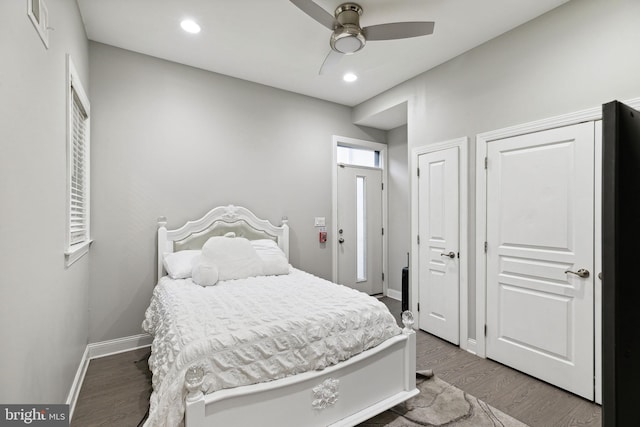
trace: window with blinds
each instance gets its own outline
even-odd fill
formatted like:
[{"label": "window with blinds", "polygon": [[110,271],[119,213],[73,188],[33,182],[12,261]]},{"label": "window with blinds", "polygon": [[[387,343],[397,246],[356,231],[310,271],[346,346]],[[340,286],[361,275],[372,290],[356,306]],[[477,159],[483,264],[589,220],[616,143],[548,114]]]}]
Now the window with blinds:
[{"label": "window with blinds", "polygon": [[88,150],[86,146],[87,136],[87,125],[88,116],[77,93],[72,86],[71,90],[72,94],[72,108],[73,112],[71,136],[71,163],[69,223],[69,243],[71,246],[83,242],[88,239],[88,216],[87,155]]},{"label": "window with blinds", "polygon": [[89,171],[90,159],[90,147],[89,143],[90,129],[90,115],[89,102],[81,83],[77,72],[70,57],[68,57],[68,101],[67,149],[68,179],[67,214],[66,263],[69,266],[87,252],[90,242],[90,175]]}]

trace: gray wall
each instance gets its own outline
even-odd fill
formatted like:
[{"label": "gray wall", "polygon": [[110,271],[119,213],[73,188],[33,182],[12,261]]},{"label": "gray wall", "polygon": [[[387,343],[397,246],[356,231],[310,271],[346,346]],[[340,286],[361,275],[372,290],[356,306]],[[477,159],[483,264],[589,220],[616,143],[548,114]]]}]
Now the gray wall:
[{"label": "gray wall", "polygon": [[290,261],[295,266],[325,278],[331,278],[331,246],[318,244],[314,216],[331,217],[331,180],[332,134],[384,142],[385,132],[356,127],[352,124],[350,108],[177,64],[92,42],[90,46],[92,121],[92,221],[94,243],[91,249],[90,340],[94,342],[141,333],[141,323],[156,280],[156,218],[166,215],[169,227],[178,227],[187,220],[199,217],[216,205],[235,204],[245,206],[278,225],[283,215],[288,216],[291,229]]},{"label": "gray wall", "polygon": [[27,1],[0,1],[0,131],[0,259],[1,282],[0,311],[0,403],[44,403],[65,402],[87,341],[88,331],[88,303],[89,257],[85,256],[66,270],[64,257],[66,225],[66,178],[67,172],[66,149],[66,54],[70,53],[85,87],[89,87],[88,44],[76,2],[67,0],[48,0],[50,24],[56,30],[50,32],[50,49],[46,50],[26,13]]},{"label": "gray wall", "polygon": [[[407,148],[401,142],[403,130],[389,131],[391,168],[401,169],[401,150],[596,106],[609,100],[640,97],[640,59],[635,44],[640,38],[640,2],[633,0],[574,0],[557,9],[366,102],[352,109],[94,43],[88,46],[75,1],[49,0],[51,46],[46,51],[26,15],[26,1],[0,2],[0,157],[0,264],[2,291],[0,302],[0,343],[0,402],[64,402],[86,343],[137,334],[155,281],[155,220],[165,214],[173,228],[219,204],[240,203],[276,223],[286,214],[292,227],[291,263],[326,278],[331,276],[330,245],[319,246],[312,217],[330,217],[331,183],[331,138],[333,134],[377,141],[385,140],[385,132],[357,127],[351,123],[408,100]],[[66,205],[66,52],[71,54],[90,97],[92,108],[92,237],[96,240],[89,253],[68,269],[64,268]],[[390,256],[390,288],[399,289],[393,272],[405,261],[401,226],[390,239],[390,249],[403,257]],[[392,174],[398,187],[390,193],[390,227],[402,225],[393,206],[404,197],[401,175]],[[470,170],[471,248],[474,244],[474,169]],[[470,325],[474,328],[474,261],[471,253]],[[471,144],[471,166],[476,152]]]},{"label": "gray wall", "polygon": [[[638,54],[640,2],[636,0],[574,0],[542,16],[408,81],[355,107],[353,113],[354,122],[408,100],[408,150],[415,147],[465,136],[471,137],[469,196],[470,229],[469,248],[475,248],[475,157],[474,136],[479,133],[594,107],[617,98],[621,100],[640,97],[640,58]],[[469,265],[470,289],[470,330],[472,335],[475,328],[475,259],[471,252]]]},{"label": "gray wall", "polygon": [[410,226],[408,158],[407,129],[406,125],[387,131],[388,159],[388,243],[389,271],[387,275],[389,289],[398,292],[401,296],[401,276],[402,268],[407,266],[407,253],[410,249]]}]

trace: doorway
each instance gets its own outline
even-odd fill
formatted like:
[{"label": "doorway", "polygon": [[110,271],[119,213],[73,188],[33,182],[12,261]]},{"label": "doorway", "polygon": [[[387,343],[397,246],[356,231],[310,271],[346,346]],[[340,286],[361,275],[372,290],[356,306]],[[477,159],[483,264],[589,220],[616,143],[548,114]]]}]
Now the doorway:
[{"label": "doorway", "polygon": [[386,163],[387,148],[385,144],[342,137],[334,137],[333,206],[332,237],[333,259],[333,281],[366,293],[370,295],[387,294],[387,287],[385,277],[387,262],[387,237],[385,233],[387,218],[387,192],[385,186],[387,178]]}]

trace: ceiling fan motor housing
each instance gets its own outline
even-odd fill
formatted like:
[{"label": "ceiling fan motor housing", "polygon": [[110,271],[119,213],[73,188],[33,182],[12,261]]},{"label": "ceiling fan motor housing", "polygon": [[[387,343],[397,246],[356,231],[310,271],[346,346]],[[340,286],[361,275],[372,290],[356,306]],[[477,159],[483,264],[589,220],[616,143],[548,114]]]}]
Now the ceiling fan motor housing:
[{"label": "ceiling fan motor housing", "polygon": [[336,51],[345,54],[351,54],[357,52],[365,46],[366,40],[359,24],[359,18],[362,13],[362,8],[358,5],[354,3],[346,3],[341,5],[336,9],[335,14],[336,20],[339,24],[332,35],[330,41],[331,48]]}]

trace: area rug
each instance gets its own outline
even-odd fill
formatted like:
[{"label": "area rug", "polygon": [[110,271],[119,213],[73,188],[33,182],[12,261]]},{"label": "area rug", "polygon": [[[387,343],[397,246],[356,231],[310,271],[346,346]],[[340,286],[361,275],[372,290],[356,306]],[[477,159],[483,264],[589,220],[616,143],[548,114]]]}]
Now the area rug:
[{"label": "area rug", "polygon": [[417,374],[416,381],[420,394],[402,403],[359,425],[358,427],[414,427],[418,426],[439,427],[491,427],[495,426],[506,427],[526,427],[528,426],[452,385],[426,372],[426,375]]}]

